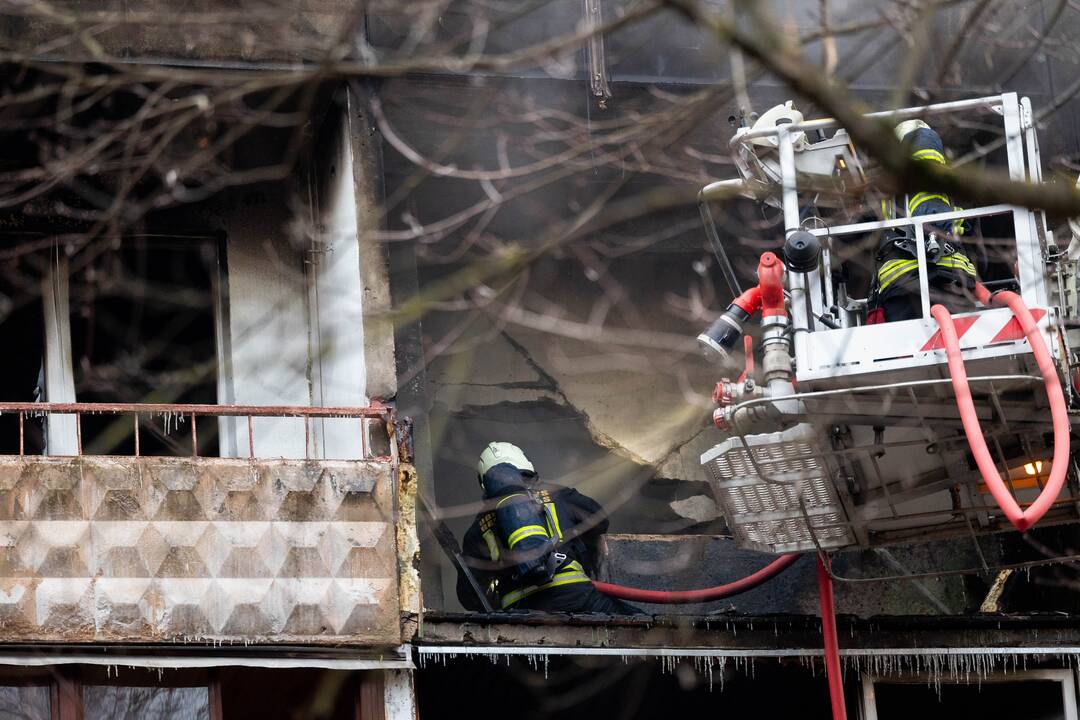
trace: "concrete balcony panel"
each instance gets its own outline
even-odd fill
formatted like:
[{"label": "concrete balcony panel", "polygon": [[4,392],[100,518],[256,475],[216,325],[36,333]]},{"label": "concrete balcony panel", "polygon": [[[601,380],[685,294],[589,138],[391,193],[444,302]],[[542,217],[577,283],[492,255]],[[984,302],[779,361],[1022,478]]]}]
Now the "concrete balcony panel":
[{"label": "concrete balcony panel", "polygon": [[0,457],[0,637],[1,641],[110,642],[201,641],[389,646],[402,642],[395,515],[397,464],[389,459],[330,461],[153,457],[24,457]]}]

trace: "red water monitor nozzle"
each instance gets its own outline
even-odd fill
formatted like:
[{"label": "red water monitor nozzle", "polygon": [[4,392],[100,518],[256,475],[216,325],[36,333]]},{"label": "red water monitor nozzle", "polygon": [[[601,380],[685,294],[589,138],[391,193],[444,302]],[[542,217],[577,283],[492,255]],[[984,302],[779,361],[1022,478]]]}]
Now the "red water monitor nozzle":
[{"label": "red water monitor nozzle", "polygon": [[783,287],[784,265],[772,251],[761,254],[758,267],[758,285],[747,290],[732,301],[724,312],[698,339],[708,354],[716,353],[723,361],[739,341],[743,334],[743,324],[759,310],[764,317],[786,315]]}]

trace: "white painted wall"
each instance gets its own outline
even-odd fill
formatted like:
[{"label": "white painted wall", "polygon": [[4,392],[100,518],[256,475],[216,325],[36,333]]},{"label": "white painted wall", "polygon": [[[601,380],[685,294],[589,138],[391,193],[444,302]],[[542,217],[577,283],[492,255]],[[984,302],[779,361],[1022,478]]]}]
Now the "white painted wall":
[{"label": "white painted wall", "polygon": [[[259,220],[238,220],[230,226],[227,244],[227,276],[223,283],[227,305],[222,325],[219,402],[225,404],[278,405],[309,405],[311,398],[308,382],[308,323],[306,301],[306,285],[301,252],[288,241],[281,225],[271,220],[275,213],[269,212]],[[294,418],[253,418],[254,453],[258,457],[305,458],[305,434],[303,420]],[[221,455],[227,457],[246,457],[250,453],[246,418],[223,418],[219,425],[221,432]]]},{"label": "white painted wall", "polygon": [[[220,377],[218,402],[232,404],[342,406],[367,406],[364,336],[364,297],[353,174],[353,159],[347,114],[342,109],[339,116],[328,121],[316,150],[316,174],[304,203],[288,203],[272,198],[259,206],[237,210],[227,223],[227,249],[218,307]],[[253,420],[255,456],[264,457],[346,459],[362,457],[364,428],[357,418],[312,421],[306,449],[304,420],[289,418],[257,418]],[[244,457],[249,454],[246,418],[221,420],[221,455]],[[289,215],[305,204],[309,207],[302,224]]]},{"label": "white painted wall", "polygon": [[[71,403],[76,401],[72,360],[69,288],[69,261],[62,248],[55,244],[50,252],[49,264],[42,279],[42,294],[45,344],[44,361],[44,401],[56,403]],[[68,456],[78,454],[76,415],[48,415],[46,423],[46,454]]]},{"label": "white painted wall", "polygon": [[[386,720],[417,720],[418,716],[413,670],[380,670],[384,678],[384,707],[383,714]],[[377,717],[377,712],[371,713]]]},{"label": "white painted wall", "polygon": [[[310,299],[312,405],[353,407],[367,405],[361,258],[357,229],[357,210],[353,180],[353,158],[348,122],[327,123],[327,134],[320,148],[320,178],[312,192],[317,231],[307,267]],[[327,419],[316,422],[315,450],[320,457],[340,459],[359,456],[362,451],[361,435],[365,430],[357,419]]]}]

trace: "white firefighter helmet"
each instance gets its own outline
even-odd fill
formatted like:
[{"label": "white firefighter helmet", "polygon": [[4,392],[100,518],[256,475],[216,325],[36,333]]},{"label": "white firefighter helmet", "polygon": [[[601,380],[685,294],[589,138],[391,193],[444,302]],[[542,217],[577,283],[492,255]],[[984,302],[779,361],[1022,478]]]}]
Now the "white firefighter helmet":
[{"label": "white firefighter helmet", "polygon": [[525,471],[535,474],[535,467],[520,448],[511,443],[495,441],[488,444],[480,456],[477,467],[478,476],[482,477],[491,468],[500,464],[509,464],[521,471]]},{"label": "white firefighter helmet", "polygon": [[[775,106],[762,114],[754,124],[752,130],[770,129],[785,124],[797,124],[803,122],[804,117],[802,113],[794,108],[793,101],[789,101],[783,104]],[[774,135],[750,139],[750,143],[758,146],[774,148],[778,147],[778,140]],[[798,151],[806,142],[805,132],[798,131],[792,134],[792,141]]]},{"label": "white firefighter helmet", "polygon": [[899,123],[895,128],[895,133],[898,140],[902,142],[910,133],[918,129],[931,129],[929,125],[920,119],[911,119]]}]

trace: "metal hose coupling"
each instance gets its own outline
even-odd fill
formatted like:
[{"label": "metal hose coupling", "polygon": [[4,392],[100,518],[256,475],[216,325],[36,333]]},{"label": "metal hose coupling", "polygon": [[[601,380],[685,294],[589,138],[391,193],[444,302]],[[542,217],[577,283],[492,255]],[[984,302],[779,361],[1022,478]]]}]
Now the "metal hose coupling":
[{"label": "metal hose coupling", "polygon": [[729,305],[722,315],[705,331],[699,335],[697,339],[701,344],[706,356],[715,356],[717,360],[724,361],[743,335],[743,324],[750,319],[752,313],[748,311],[738,304],[738,299]]}]

